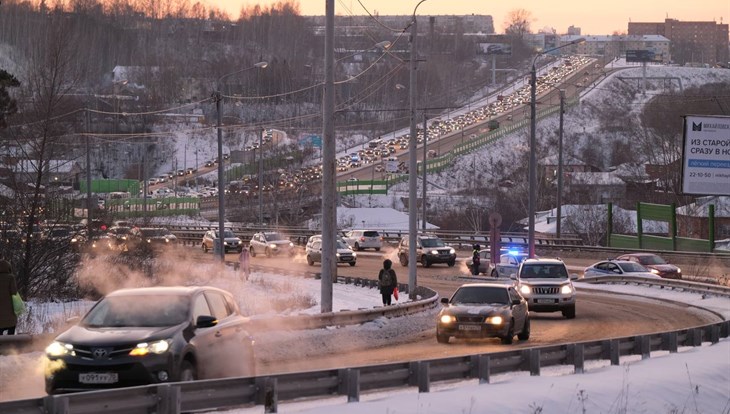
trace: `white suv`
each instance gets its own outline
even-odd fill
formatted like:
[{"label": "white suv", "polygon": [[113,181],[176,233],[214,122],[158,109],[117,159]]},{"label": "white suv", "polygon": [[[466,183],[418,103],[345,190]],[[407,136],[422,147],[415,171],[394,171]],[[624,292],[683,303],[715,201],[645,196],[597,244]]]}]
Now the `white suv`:
[{"label": "white suv", "polygon": [[517,273],[513,273],[510,277],[516,281],[516,286],[521,295],[527,300],[530,311],[539,312],[550,312],[561,311],[564,317],[571,319],[575,318],[576,291],[571,281],[578,278],[577,274],[569,275],[566,265],[559,259],[532,258],[526,259],[520,264]]},{"label": "white suv", "polygon": [[376,251],[378,251],[382,248],[383,240],[382,236],[376,231],[372,230],[352,230],[343,237],[343,240],[354,250],[359,251],[368,248],[372,248]]},{"label": "white suv", "polygon": [[258,254],[263,254],[267,257],[284,253],[288,253],[291,257],[295,252],[294,245],[289,238],[277,232],[262,232],[258,233],[255,233],[249,243],[249,251],[251,256],[254,257]]}]

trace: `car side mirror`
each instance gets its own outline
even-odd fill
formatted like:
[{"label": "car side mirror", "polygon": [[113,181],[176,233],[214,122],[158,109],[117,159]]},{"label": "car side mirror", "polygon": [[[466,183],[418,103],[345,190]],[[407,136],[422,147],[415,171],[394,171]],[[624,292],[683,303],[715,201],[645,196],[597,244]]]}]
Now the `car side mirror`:
[{"label": "car side mirror", "polygon": [[196,327],[199,328],[204,328],[211,327],[217,325],[218,321],[215,317],[208,315],[200,315],[196,320]]},{"label": "car side mirror", "polygon": [[512,301],[512,305],[519,305],[521,304],[521,300],[519,299],[513,299]]},{"label": "car side mirror", "polygon": [[445,298],[441,298],[440,302],[443,304],[447,304],[449,303],[449,299],[444,297]]},{"label": "car side mirror", "polygon": [[579,279],[579,275],[577,273],[573,273],[571,274],[570,275],[570,280],[575,280]]}]

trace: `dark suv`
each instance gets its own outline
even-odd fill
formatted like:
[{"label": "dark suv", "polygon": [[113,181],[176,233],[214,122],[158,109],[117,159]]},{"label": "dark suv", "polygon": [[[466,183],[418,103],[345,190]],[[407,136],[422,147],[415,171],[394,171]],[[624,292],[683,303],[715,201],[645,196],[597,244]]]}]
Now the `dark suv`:
[{"label": "dark suv", "polygon": [[212,378],[255,375],[254,342],[245,329],[248,319],[241,315],[238,306],[230,293],[213,287],[154,287],[118,290],[104,297],[74,326],[56,337],[46,349],[45,389],[49,394]]},{"label": "dark suv", "polygon": [[[454,267],[456,260],[456,252],[452,247],[448,246],[437,236],[427,234],[417,236],[416,257],[416,261],[421,263],[423,267],[429,267],[434,263],[445,263],[450,267]],[[403,236],[399,244],[398,251],[399,262],[403,266],[407,266],[409,261],[409,236]]]}]

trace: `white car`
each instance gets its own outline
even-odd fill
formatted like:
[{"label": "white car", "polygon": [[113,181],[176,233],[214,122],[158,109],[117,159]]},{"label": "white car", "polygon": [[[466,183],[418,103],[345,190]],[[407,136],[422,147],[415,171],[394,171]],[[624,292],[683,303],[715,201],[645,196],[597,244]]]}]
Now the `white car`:
[{"label": "white car", "polygon": [[371,248],[378,252],[382,248],[383,240],[382,236],[376,230],[353,230],[345,234],[343,239],[353,250],[358,251],[368,248]]},{"label": "white car", "polygon": [[249,247],[250,254],[253,258],[258,254],[263,254],[269,257],[287,252],[290,256],[295,253],[294,246],[290,239],[277,232],[261,232],[254,234],[250,242]]},{"label": "white car", "polygon": [[660,279],[661,277],[653,273],[641,264],[627,260],[608,260],[595,263],[584,270],[584,277],[611,276],[628,276],[641,277],[655,279]]},{"label": "white car", "polygon": [[[336,263],[346,263],[352,266],[356,266],[357,255],[346,243],[340,240],[336,240]],[[322,253],[321,248],[322,243],[321,238],[313,241],[306,246],[306,255],[307,263],[311,266],[313,266],[315,262],[322,262]]]}]

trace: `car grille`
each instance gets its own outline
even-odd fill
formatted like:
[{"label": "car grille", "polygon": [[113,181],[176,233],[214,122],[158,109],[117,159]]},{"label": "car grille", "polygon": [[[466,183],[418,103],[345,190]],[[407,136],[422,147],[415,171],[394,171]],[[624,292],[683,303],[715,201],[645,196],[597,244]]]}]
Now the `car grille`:
[{"label": "car grille", "polygon": [[535,294],[540,294],[551,295],[558,294],[560,289],[559,287],[555,286],[533,286],[532,289],[532,293]]},{"label": "car grille", "polygon": [[339,257],[340,261],[348,261],[348,262],[353,260],[353,256],[348,254],[341,254]]},{"label": "car grille", "polygon": [[78,346],[74,346],[74,350],[77,356],[86,359],[113,359],[117,357],[129,355],[129,352],[135,347],[132,345],[122,345],[120,346],[98,347]]},{"label": "car grille", "polygon": [[484,322],[484,317],[482,316],[457,316],[457,322],[464,323],[480,323]]}]

